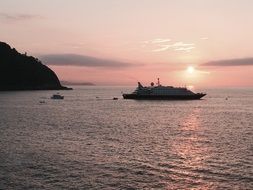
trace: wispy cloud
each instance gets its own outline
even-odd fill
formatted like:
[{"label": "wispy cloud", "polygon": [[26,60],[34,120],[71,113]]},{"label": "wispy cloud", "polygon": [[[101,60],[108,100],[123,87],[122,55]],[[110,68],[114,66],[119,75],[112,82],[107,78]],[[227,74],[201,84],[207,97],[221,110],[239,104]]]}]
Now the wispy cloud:
[{"label": "wispy cloud", "polygon": [[253,57],[250,57],[246,58],[240,58],[232,59],[220,60],[210,61],[203,64],[201,65],[208,66],[253,66]]},{"label": "wispy cloud", "polygon": [[210,38],[206,37],[202,37],[199,39],[204,40],[208,40]]},{"label": "wispy cloud", "polygon": [[65,66],[71,66],[90,67],[103,67],[118,68],[136,66],[136,64],[134,64],[134,65],[130,63],[113,60],[105,59],[98,58],[89,56],[74,54],[50,54],[48,55],[43,55],[38,57],[42,60],[42,62],[46,64],[46,65]]},{"label": "wispy cloud", "polygon": [[149,44],[157,44],[162,43],[169,42],[172,40],[168,38],[158,38],[156,39],[145,41],[142,43]]},{"label": "wispy cloud", "polygon": [[160,52],[168,50],[171,46],[172,45],[161,45],[160,48],[152,50],[154,52]]},{"label": "wispy cloud", "polygon": [[193,43],[189,43],[177,42],[173,44],[161,45],[159,45],[160,48],[152,50],[154,52],[158,52],[165,51],[171,49],[177,51],[182,51],[189,52],[193,49],[195,48],[195,44]]},{"label": "wispy cloud", "polygon": [[43,17],[39,15],[27,14],[12,14],[4,13],[0,13],[0,19],[6,21],[22,21],[35,19],[39,19],[43,18]]},{"label": "wispy cloud", "polygon": [[193,47],[180,47],[173,49],[176,51],[183,51],[190,52],[191,50],[195,48],[196,47],[191,46]]}]

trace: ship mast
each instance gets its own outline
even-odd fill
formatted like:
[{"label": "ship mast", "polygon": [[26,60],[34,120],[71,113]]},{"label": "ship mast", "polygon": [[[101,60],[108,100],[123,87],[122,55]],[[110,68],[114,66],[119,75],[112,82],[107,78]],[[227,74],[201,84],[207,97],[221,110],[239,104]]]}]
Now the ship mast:
[{"label": "ship mast", "polygon": [[160,81],[158,77],[157,80],[157,85],[160,86]]}]

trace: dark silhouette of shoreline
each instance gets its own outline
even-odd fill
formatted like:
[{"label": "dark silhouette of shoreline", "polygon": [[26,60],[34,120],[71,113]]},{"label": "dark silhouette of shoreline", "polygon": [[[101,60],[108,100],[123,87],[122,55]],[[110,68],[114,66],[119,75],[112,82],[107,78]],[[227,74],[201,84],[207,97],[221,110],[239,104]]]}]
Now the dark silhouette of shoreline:
[{"label": "dark silhouette of shoreline", "polygon": [[0,42],[0,91],[24,90],[69,90],[73,89],[68,87],[62,86],[56,74],[49,68],[41,63],[41,61],[36,58],[32,56],[28,56],[26,53],[24,54],[19,53],[15,48],[11,48],[7,43]]}]

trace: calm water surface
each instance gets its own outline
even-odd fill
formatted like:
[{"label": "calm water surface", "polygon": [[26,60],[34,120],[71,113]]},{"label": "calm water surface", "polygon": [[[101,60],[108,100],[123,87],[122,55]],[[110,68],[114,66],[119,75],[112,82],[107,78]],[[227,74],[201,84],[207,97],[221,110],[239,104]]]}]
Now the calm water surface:
[{"label": "calm water surface", "polygon": [[[77,90],[60,92],[65,96],[65,100],[51,100],[50,96],[56,91],[0,92],[0,189],[119,189],[253,189],[253,89],[227,90],[205,90],[209,94],[201,101],[145,101],[125,100],[121,99],[121,91],[129,91],[123,87],[77,87]],[[119,97],[119,100],[110,100],[114,97]],[[39,103],[42,99],[46,103]]]}]

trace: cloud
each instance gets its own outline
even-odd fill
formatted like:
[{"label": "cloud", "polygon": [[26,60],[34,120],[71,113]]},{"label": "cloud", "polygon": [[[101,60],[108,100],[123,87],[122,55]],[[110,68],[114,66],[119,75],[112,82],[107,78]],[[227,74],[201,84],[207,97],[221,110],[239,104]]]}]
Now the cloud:
[{"label": "cloud", "polygon": [[107,67],[116,68],[129,67],[134,66],[134,65],[130,63],[113,60],[105,59],[98,58],[89,56],[74,54],[48,54],[50,55],[45,55],[39,56],[43,63],[47,65],[64,66],[71,66],[90,67]]},{"label": "cloud", "polygon": [[160,52],[168,50],[171,46],[172,45],[162,45],[164,46],[160,46],[160,48],[152,50],[152,52]]},{"label": "cloud", "polygon": [[230,59],[222,60],[210,61],[203,64],[201,65],[206,66],[253,66],[253,57],[247,57],[249,58],[244,58]]},{"label": "cloud", "polygon": [[196,48],[194,43],[185,43],[181,41],[175,42],[173,43],[171,39],[169,38],[158,38],[154,39],[140,42],[142,43],[141,47],[145,49],[148,49],[149,53],[150,51],[155,52],[161,52],[170,50],[179,51],[189,52],[193,49]]},{"label": "cloud", "polygon": [[206,37],[202,37],[199,39],[204,40],[208,40],[210,38]]},{"label": "cloud", "polygon": [[168,38],[162,39],[164,38],[158,38],[156,39],[151,40],[147,41],[145,41],[142,43],[149,44],[155,44],[169,42],[172,40]]},{"label": "cloud", "polygon": [[172,40],[170,39],[165,39],[157,38],[159,39],[155,39],[150,42],[153,43],[162,43],[169,42]]},{"label": "cloud", "polygon": [[43,17],[39,15],[27,14],[14,14],[0,13],[0,19],[6,21],[24,21],[26,20],[39,19]]},{"label": "cloud", "polygon": [[175,42],[177,43],[165,45],[159,45],[160,48],[152,50],[154,52],[158,52],[165,51],[171,49],[175,51],[184,51],[189,52],[193,49],[195,48],[195,44],[191,43]]},{"label": "cloud", "polygon": [[193,49],[196,48],[192,46],[190,47],[180,47],[173,49],[176,51],[184,51],[189,52]]}]

